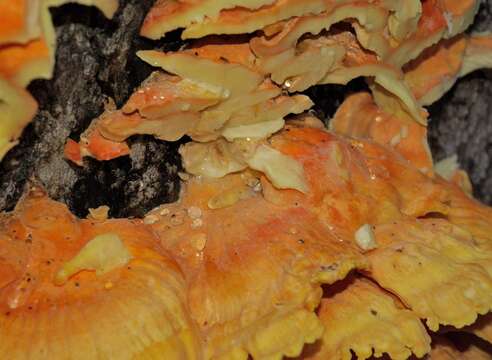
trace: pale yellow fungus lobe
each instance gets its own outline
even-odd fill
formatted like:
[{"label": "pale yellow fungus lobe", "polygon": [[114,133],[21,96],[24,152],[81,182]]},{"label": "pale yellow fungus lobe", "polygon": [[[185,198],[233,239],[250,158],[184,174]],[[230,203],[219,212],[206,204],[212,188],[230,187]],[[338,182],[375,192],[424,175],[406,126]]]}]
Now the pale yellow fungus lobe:
[{"label": "pale yellow fungus lobe", "polygon": [[276,188],[283,189],[294,189],[304,193],[308,192],[308,187],[305,179],[304,170],[301,164],[295,159],[281,153],[281,152],[266,145],[260,145],[257,149],[252,157],[247,160],[248,165],[253,169],[263,172]]},{"label": "pale yellow fungus lobe", "polygon": [[111,233],[107,233],[95,237],[86,244],[74,258],[64,264],[57,273],[54,280],[57,285],[63,285],[72,276],[81,271],[95,271],[97,275],[103,275],[111,271],[127,264],[132,258],[132,256],[118,235]]},{"label": "pale yellow fungus lobe", "polygon": [[102,221],[107,220],[110,209],[107,205],[103,205],[96,208],[90,208],[89,210],[89,214],[88,218],[93,220]]}]

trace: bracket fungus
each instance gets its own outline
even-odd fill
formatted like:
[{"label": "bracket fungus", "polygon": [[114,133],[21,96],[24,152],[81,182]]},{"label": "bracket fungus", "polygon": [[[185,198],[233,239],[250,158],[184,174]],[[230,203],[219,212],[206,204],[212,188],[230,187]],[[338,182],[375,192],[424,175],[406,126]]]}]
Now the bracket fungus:
[{"label": "bracket fungus", "polygon": [[12,213],[1,219],[2,259],[0,263],[2,279],[0,327],[1,337],[1,356],[14,359],[31,358],[106,358],[133,359],[137,357],[150,357],[160,353],[169,358],[200,358],[199,334],[189,316],[184,277],[176,262],[161,249],[157,238],[141,221],[121,220],[109,220],[98,222],[76,219],[65,206],[51,200],[39,189],[32,189]]},{"label": "bracket fungus", "polygon": [[[492,35],[463,33],[472,22],[479,5],[477,0],[156,0],[145,20],[140,34],[155,40],[182,28],[181,39],[190,39],[177,51],[138,50],[138,58],[156,68],[119,109],[107,107],[76,140],[66,141],[64,157],[82,167],[87,156],[103,161],[132,154],[126,140],[141,133],[165,141],[181,141],[179,150],[185,170],[179,201],[158,206],[141,219],[107,219],[109,207],[96,208],[87,219],[79,219],[36,187],[29,190],[14,210],[0,217],[0,358],[19,359],[69,358],[236,359],[362,359],[385,356],[396,359],[427,356],[431,359],[478,359],[492,356],[476,345],[464,350],[435,333],[440,330],[470,332],[490,342],[490,313],[492,309],[492,209],[473,199],[469,179],[453,158],[434,164],[427,140],[427,106],[441,97],[459,77],[482,67],[492,67]],[[0,155],[4,155],[36,112],[36,103],[24,89],[33,78],[51,77],[55,36],[48,9],[65,1],[19,1],[11,6],[0,1],[10,12],[0,13],[0,114]],[[319,84],[344,84],[363,76],[371,90],[348,95],[330,122],[329,128],[309,110],[314,103],[303,91]],[[108,18],[115,12],[117,2],[80,0],[81,4],[98,6]]]},{"label": "bracket fungus", "polygon": [[304,359],[350,359],[352,351],[358,359],[366,359],[372,356],[379,357],[386,353],[391,359],[407,359],[412,353],[421,357],[430,351],[430,344],[431,340],[424,327],[416,315],[406,308],[397,298],[383,290],[370,280],[362,277],[358,278],[348,277],[335,287],[333,292],[328,290],[322,299],[318,314],[326,329],[317,349],[313,346],[307,346],[304,352]]}]

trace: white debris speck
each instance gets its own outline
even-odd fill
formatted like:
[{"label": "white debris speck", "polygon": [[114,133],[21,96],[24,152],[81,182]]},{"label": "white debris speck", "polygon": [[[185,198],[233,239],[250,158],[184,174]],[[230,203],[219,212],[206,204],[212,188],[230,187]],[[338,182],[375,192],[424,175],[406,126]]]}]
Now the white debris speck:
[{"label": "white debris speck", "polygon": [[246,176],[243,174],[240,176],[245,179],[247,186],[251,187],[249,188],[253,188],[261,181],[258,178],[254,177]]},{"label": "white debris speck", "polygon": [[369,224],[365,224],[359,228],[355,233],[355,240],[358,246],[364,251],[365,251],[377,248],[377,245],[375,237],[372,229],[370,225]]},{"label": "white debris speck", "polygon": [[203,224],[203,220],[199,218],[194,220],[193,219],[191,226],[193,228],[198,228],[202,226]]},{"label": "white debris speck", "polygon": [[398,133],[394,136],[392,137],[390,141],[390,145],[393,147],[397,146],[400,143],[401,139],[401,134],[400,132]]},{"label": "white debris speck", "polygon": [[165,208],[166,209],[163,209],[158,213],[162,216],[166,216],[170,214],[170,213],[169,209]]},{"label": "white debris speck", "polygon": [[262,190],[262,186],[261,182],[259,182],[253,187],[253,191],[256,192],[261,192]]},{"label": "white debris speck", "polygon": [[360,141],[355,140],[351,140],[350,143],[353,148],[358,148],[363,149],[365,144]]},{"label": "white debris speck", "polygon": [[206,235],[204,233],[200,233],[193,236],[190,241],[191,241],[191,245],[198,251],[202,251],[205,247],[207,239]]},{"label": "white debris speck", "polygon": [[153,215],[149,215],[144,218],[144,224],[148,224],[147,225],[156,223],[159,219],[157,216]]},{"label": "white debris speck", "polygon": [[188,208],[187,211],[188,216],[192,219],[197,219],[201,217],[202,215],[202,211],[199,207],[193,206],[192,206]]}]

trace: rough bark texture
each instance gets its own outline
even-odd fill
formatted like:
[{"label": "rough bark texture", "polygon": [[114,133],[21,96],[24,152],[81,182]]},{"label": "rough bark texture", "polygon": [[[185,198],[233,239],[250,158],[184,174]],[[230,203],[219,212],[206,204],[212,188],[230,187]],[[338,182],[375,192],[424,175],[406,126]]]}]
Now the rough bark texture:
[{"label": "rough bark texture", "polygon": [[[429,126],[430,135],[429,139],[434,157],[438,160],[454,154],[458,155],[459,163],[469,174],[474,186],[474,192],[477,197],[488,204],[492,204],[492,70],[476,71],[462,79],[441,99],[429,108],[431,122]],[[492,1],[483,1],[475,22],[469,31],[474,32],[492,31]]]},{"label": "rough bark texture", "polygon": [[53,10],[58,39],[57,62],[53,81],[35,81],[29,88],[40,104],[40,111],[31,125],[25,130],[19,146],[9,153],[0,166],[0,209],[9,209],[13,207],[30,180],[39,181],[47,190],[52,198],[66,202],[77,215],[86,216],[88,208],[106,204],[111,205],[111,216],[142,216],[145,212],[163,202],[176,200],[179,189],[177,173],[179,166],[178,145],[161,142],[148,137],[135,137],[131,139],[132,156],[105,162],[88,160],[83,168],[75,166],[63,159],[63,146],[69,136],[76,138],[103,109],[103,101],[106,96],[113,98],[120,107],[136,86],[149,75],[152,69],[134,56],[136,49],[154,48],[173,49],[182,44],[173,41],[173,36],[164,42],[149,42],[139,37],[138,32],[144,16],[152,4],[153,0],[123,0],[116,16],[112,21],[108,21],[94,8],[72,5],[68,5]]},{"label": "rough bark texture", "polygon": [[[80,168],[72,165],[63,159],[63,146],[68,136],[76,139],[94,117],[101,113],[104,96],[110,96],[120,106],[139,83],[150,74],[151,69],[134,56],[136,49],[159,48],[167,50],[176,49],[183,44],[175,33],[160,42],[147,41],[137,35],[143,16],[152,4],[153,0],[121,0],[120,10],[112,21],[106,20],[97,10],[75,5],[67,5],[53,11],[58,37],[57,62],[54,79],[50,81],[35,81],[29,88],[42,106],[34,121],[24,132],[20,144],[9,153],[0,165],[0,210],[13,208],[29,181],[37,181],[44,185],[52,198],[66,202],[78,216],[86,216],[88,208],[106,204],[111,206],[111,216],[140,216],[158,204],[176,200],[179,190],[178,172],[181,167],[177,150],[179,144],[170,144],[147,137],[135,137],[130,140],[132,156],[107,162],[87,161],[86,167]],[[430,140],[436,159],[458,152],[460,162],[470,173],[478,196],[487,203],[492,203],[492,107],[492,76],[487,72],[477,72],[460,81],[441,101],[431,107]],[[315,111],[325,118],[329,118],[348,92],[365,87],[363,81],[354,81],[349,88],[337,86],[316,87],[308,92],[316,102]],[[484,2],[473,31],[492,30],[492,3]]]}]

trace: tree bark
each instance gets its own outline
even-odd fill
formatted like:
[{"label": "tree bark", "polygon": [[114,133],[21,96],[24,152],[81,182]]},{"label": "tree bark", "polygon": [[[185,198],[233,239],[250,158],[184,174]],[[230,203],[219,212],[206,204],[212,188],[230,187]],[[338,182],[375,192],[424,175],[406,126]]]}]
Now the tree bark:
[{"label": "tree bark", "polygon": [[[473,73],[460,80],[444,97],[430,107],[429,140],[434,158],[438,160],[457,153],[460,165],[469,173],[474,189],[474,195],[485,203],[492,204],[492,70],[482,70]],[[475,22],[468,32],[492,32],[492,2],[483,0]]]}]

